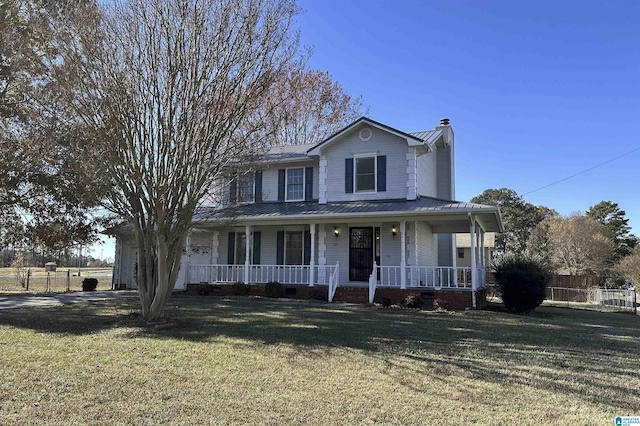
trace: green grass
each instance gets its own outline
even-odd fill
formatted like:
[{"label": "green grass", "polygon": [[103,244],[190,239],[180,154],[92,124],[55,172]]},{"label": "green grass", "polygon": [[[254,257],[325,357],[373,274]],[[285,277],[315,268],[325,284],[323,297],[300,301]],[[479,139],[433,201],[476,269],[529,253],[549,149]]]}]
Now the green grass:
[{"label": "green grass", "polygon": [[613,424],[614,415],[640,415],[640,318],[633,315],[542,307],[526,318],[497,311],[436,312],[361,307],[339,308],[306,303],[284,303],[244,299],[230,300],[178,297],[170,301],[167,323],[147,326],[136,317],[136,300],[117,300],[44,308],[0,311],[0,351],[2,358],[0,385],[0,424],[455,424]]}]

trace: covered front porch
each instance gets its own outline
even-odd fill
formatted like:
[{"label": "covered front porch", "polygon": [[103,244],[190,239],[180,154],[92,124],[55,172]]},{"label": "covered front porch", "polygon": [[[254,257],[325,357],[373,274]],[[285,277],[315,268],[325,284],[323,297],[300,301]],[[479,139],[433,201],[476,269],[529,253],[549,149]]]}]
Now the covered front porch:
[{"label": "covered front porch", "polygon": [[[368,291],[367,301],[373,303],[378,289],[446,291],[452,290],[470,292],[473,297],[472,306],[476,307],[475,294],[485,288],[485,267],[487,263],[482,245],[484,230],[475,215],[453,215],[406,220],[382,222],[359,218],[329,222],[303,224],[260,224],[217,228],[212,234],[210,262],[205,262],[202,256],[185,256],[184,283],[188,285],[199,284],[223,285],[239,282],[251,285],[259,285],[274,281],[287,286],[327,286],[327,300],[332,302],[338,288],[362,288]],[[462,232],[461,221],[472,236],[471,267],[456,267],[455,233]],[[289,244],[289,236],[304,233],[304,245],[296,259],[300,264],[286,264],[295,254],[294,244]],[[192,253],[192,235],[187,238],[186,253]],[[227,263],[215,262],[226,253]],[[437,265],[443,258],[451,264],[445,266]]]}]

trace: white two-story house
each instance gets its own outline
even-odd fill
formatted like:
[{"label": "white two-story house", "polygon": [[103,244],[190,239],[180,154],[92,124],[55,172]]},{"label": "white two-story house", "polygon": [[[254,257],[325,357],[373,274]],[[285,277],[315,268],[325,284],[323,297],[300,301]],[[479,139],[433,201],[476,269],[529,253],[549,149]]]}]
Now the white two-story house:
[{"label": "white two-story house", "polygon": [[[224,185],[223,207],[201,209],[194,218],[192,231],[188,236],[176,290],[207,287],[221,294],[228,294],[231,283],[242,282],[252,285],[258,295],[266,282],[275,281],[287,286],[287,294],[305,296],[311,289],[326,292],[328,300],[349,298],[357,288],[372,302],[376,296],[397,299],[415,291],[427,299],[448,300],[452,307],[482,307],[485,301],[484,278],[486,261],[482,245],[484,233],[502,231],[501,215],[497,207],[455,201],[454,133],[446,118],[435,129],[408,134],[363,116],[319,144],[271,148],[256,172],[236,175]],[[134,267],[136,248],[123,235],[117,241],[114,287],[136,288]],[[455,233],[470,234],[471,250],[470,267],[457,267]]]}]

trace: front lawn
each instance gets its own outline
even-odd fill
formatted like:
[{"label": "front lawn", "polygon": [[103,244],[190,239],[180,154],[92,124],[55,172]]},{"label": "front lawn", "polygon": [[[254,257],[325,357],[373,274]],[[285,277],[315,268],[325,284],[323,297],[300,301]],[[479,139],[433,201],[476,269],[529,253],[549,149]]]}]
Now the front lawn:
[{"label": "front lawn", "polygon": [[2,356],[0,383],[0,424],[373,424],[612,424],[615,415],[640,415],[640,318],[633,315],[541,307],[527,318],[494,311],[436,312],[360,307],[338,308],[298,302],[285,303],[244,299],[232,300],[180,297],[170,300],[168,323],[144,326],[136,316],[136,300],[117,300],[43,308],[0,311],[0,349]]}]

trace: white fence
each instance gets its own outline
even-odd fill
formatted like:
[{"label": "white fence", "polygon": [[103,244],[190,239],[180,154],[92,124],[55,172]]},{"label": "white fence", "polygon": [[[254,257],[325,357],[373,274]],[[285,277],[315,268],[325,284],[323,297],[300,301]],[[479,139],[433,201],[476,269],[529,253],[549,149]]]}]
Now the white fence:
[{"label": "white fence", "polygon": [[558,302],[590,303],[614,310],[637,312],[637,300],[636,291],[632,289],[628,290],[620,289],[583,288],[547,287],[547,292],[546,299],[551,301]]}]

